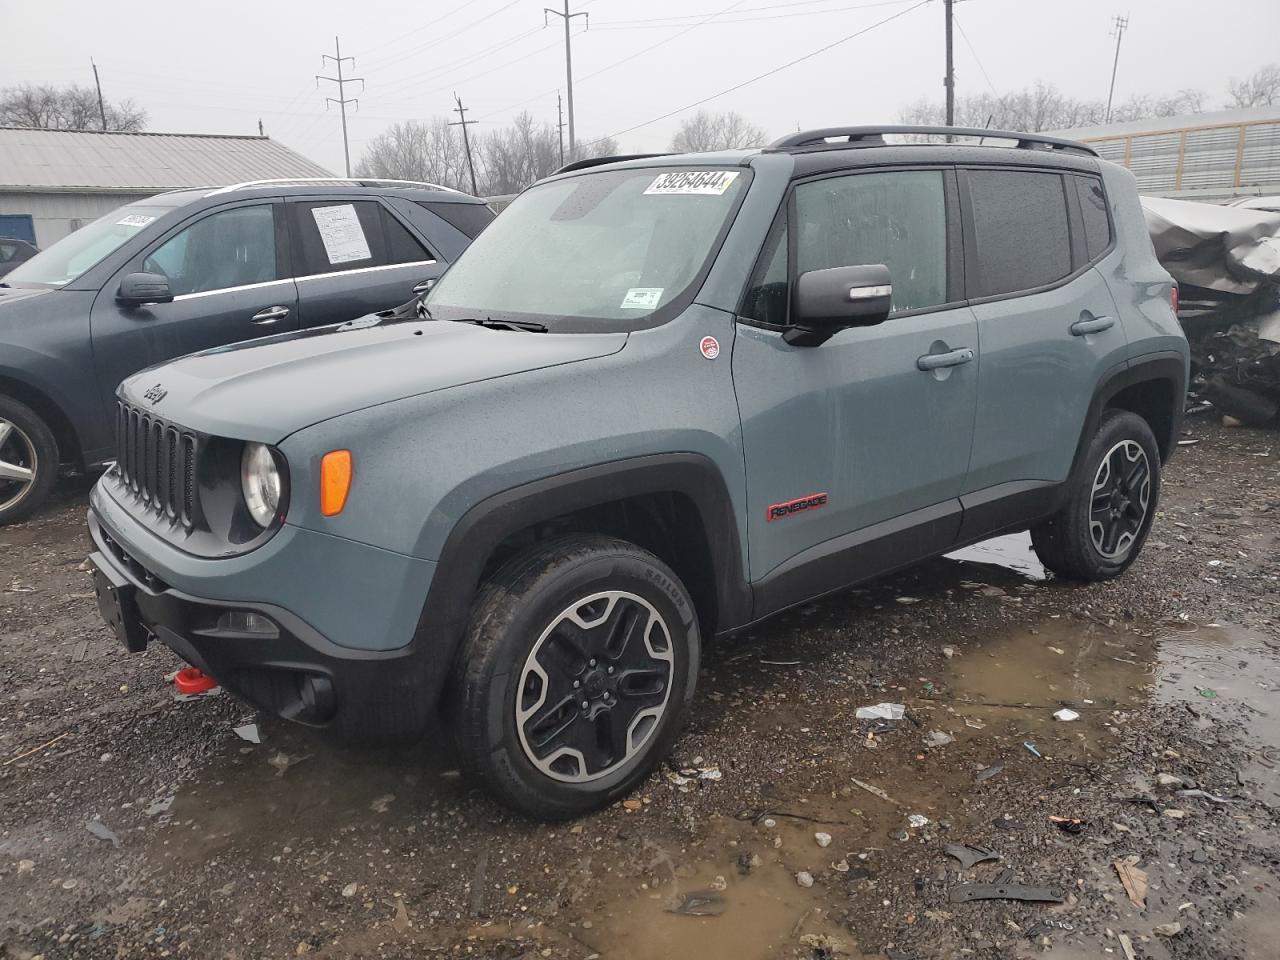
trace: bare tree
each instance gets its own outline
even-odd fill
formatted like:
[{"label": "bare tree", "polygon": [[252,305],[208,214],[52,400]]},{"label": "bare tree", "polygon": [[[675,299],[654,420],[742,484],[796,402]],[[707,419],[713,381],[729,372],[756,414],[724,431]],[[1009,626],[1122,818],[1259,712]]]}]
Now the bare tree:
[{"label": "bare tree", "polygon": [[1237,108],[1245,108],[1274,105],[1280,102],[1280,63],[1265,66],[1243,80],[1232,79],[1227,86],[1231,99],[1230,106]]},{"label": "bare tree", "polygon": [[[103,128],[97,93],[91,88],[76,85],[60,88],[49,85],[24,85],[0,90],[0,126],[42,129],[99,130]],[[107,131],[124,132],[138,132],[145,128],[147,113],[132,101],[128,99],[116,102],[103,102]]]},{"label": "bare tree", "polygon": [[768,136],[764,129],[750,123],[741,115],[734,111],[715,113],[699,111],[692,116],[684,120],[671,142],[671,149],[676,152],[691,153],[760,146],[767,142]]},{"label": "bare tree", "polygon": [[[369,142],[356,170],[358,176],[422,180],[465,191],[471,190],[464,143],[458,126],[449,126],[445,118],[437,117],[428,122],[410,121],[395,124]],[[472,149],[479,191],[485,197],[518,192],[535,181],[554,173],[560,164],[558,132],[553,124],[536,122],[529,113],[521,113],[510,126],[498,128],[479,135],[472,129]],[[578,157],[608,156],[617,152],[617,144],[609,137],[579,145]]]},{"label": "bare tree", "polygon": [[[1082,100],[1065,96],[1052,85],[1040,83],[1034,87],[998,95],[987,93],[958,98],[956,105],[956,125],[1032,132],[1100,125],[1105,121],[1105,104],[1100,100]],[[1200,90],[1184,89],[1170,96],[1160,97],[1139,94],[1116,106],[1112,113],[1113,121],[1117,122],[1202,112],[1205,96]],[[922,99],[907,107],[902,113],[903,123],[926,125],[944,124],[944,109],[940,103]]]}]

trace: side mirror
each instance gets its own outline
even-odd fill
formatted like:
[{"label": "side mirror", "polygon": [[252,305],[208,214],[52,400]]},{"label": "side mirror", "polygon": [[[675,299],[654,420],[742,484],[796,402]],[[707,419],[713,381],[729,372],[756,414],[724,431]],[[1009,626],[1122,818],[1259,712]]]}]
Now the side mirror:
[{"label": "side mirror", "polygon": [[884,322],[891,308],[892,290],[890,271],[882,264],[837,267],[805,272],[798,277],[794,294],[792,314],[796,325],[784,334],[784,341],[797,346],[818,346],[834,334],[845,327],[872,325]]},{"label": "side mirror", "polygon": [[121,281],[116,297],[116,302],[125,307],[137,307],[149,304],[173,302],[174,297],[170,289],[168,278],[159,274],[138,272],[126,275]]}]

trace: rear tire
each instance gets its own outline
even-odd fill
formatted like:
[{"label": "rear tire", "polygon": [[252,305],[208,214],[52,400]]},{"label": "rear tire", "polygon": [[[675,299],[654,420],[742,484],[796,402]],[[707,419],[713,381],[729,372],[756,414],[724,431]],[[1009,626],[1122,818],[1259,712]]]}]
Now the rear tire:
[{"label": "rear tire", "polygon": [[26,518],[45,501],[57,477],[59,465],[59,451],[52,431],[36,413],[23,403],[6,396],[0,396],[0,525],[16,522]]},{"label": "rear tire", "polygon": [[501,567],[479,590],[446,694],[445,715],[463,772],[515,811],[542,820],[566,819],[605,805],[630,792],[672,748],[695,690],[701,642],[692,600],[674,573],[658,558],[631,543],[603,536],[577,536],[531,547]]},{"label": "rear tire", "polygon": [[1158,505],[1161,479],[1161,464],[1158,446],[1147,422],[1132,412],[1114,409],[1105,411],[1098,430],[1085,453],[1085,460],[1066,505],[1055,515],[1031,529],[1033,549],[1046,568],[1064,579],[1093,582],[1114,578],[1125,571],[1137,558],[1148,534]]}]

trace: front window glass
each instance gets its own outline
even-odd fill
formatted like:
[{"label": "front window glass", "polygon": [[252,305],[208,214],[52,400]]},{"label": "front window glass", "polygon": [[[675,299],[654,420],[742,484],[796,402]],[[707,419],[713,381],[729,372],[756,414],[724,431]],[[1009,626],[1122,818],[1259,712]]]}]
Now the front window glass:
[{"label": "front window glass", "polygon": [[73,280],[95,265],[152,222],[169,211],[170,207],[154,205],[127,205],[105,216],[63,238],[12,271],[4,280],[12,286],[36,286],[59,287]]},{"label": "front window glass", "polygon": [[273,210],[270,203],[226,209],[205,217],[180,232],[151,253],[144,261],[143,271],[168,277],[171,292],[176,295],[213,291],[278,279]]},{"label": "front window glass", "polygon": [[946,211],[942,173],[936,171],[907,171],[861,174],[830,178],[803,184],[796,188],[797,273],[843,266],[883,264],[889,268],[892,282],[892,307],[894,312],[933,306],[947,302]]},{"label": "front window glass", "polygon": [[559,330],[617,328],[647,317],[683,296],[712,256],[722,231],[747,186],[748,170],[646,168],[595,172],[535,186],[522,195],[484,230],[432,290],[425,304],[437,317],[468,318],[528,316]]}]

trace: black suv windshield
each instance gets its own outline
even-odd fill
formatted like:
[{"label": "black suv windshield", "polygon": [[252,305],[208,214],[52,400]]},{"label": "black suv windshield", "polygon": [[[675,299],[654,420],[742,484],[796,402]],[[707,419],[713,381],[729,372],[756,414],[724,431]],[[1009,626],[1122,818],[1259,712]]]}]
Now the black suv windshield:
[{"label": "black suv windshield", "polygon": [[12,286],[60,287],[73,280],[92,267],[153,221],[170,210],[171,206],[144,202],[122,207],[61,239],[8,274],[4,280]]},{"label": "black suv windshield", "polygon": [[599,171],[534,186],[515,200],[472,244],[432,290],[425,304],[435,317],[522,318],[547,324],[554,333],[631,327],[681,298],[706,266],[746,188],[750,173],[746,170],[671,167]]}]

